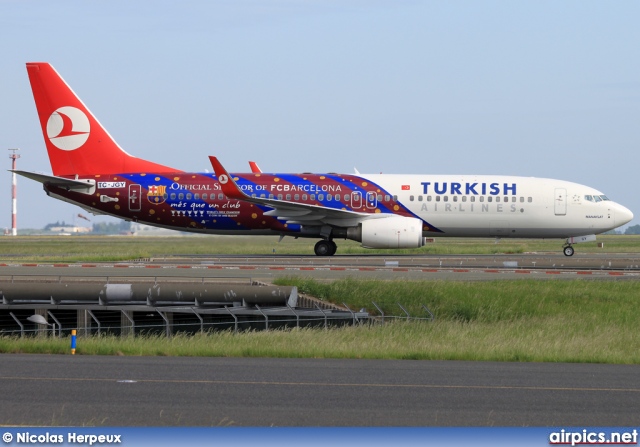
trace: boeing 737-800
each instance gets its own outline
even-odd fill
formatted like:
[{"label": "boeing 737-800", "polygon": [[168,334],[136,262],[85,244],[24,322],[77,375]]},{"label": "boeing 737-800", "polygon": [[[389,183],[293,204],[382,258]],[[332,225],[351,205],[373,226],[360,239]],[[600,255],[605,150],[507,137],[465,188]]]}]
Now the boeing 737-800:
[{"label": "boeing 737-800", "polygon": [[633,218],[631,211],[593,188],[562,180],[508,176],[474,175],[451,175],[273,174],[263,172],[251,161],[251,173],[229,173],[216,157],[209,157],[215,173],[190,173],[134,157],[120,147],[49,63],[27,63],[27,69],[52,169],[53,175],[22,171],[15,172],[42,183],[49,196],[75,204],[95,214],[104,214],[150,225],[182,231],[215,234],[271,235],[316,238],[315,254],[328,257],[336,252],[336,239],[352,239],[369,248],[420,248],[428,237],[565,238],[564,255],[572,256],[574,243],[595,240],[595,235],[625,224]]}]

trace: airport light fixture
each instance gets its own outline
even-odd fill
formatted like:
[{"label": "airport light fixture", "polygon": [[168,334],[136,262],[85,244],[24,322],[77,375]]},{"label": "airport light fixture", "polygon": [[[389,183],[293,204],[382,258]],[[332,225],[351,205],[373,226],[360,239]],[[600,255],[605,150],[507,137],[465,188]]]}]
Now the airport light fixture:
[{"label": "airport light fixture", "polygon": [[20,155],[15,153],[21,149],[17,148],[10,148],[9,151],[13,151],[9,157],[12,161],[12,222],[12,226],[11,235],[16,237],[17,233],[17,177],[15,171],[17,166],[16,162]]}]

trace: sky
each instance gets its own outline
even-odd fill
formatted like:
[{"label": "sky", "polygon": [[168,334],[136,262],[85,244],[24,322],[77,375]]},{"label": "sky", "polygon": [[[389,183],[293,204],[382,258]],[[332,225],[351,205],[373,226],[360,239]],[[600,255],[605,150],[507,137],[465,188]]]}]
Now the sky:
[{"label": "sky", "polygon": [[[11,227],[11,182],[9,148],[21,148],[18,169],[51,173],[24,63],[49,61],[117,141],[129,154],[188,171],[212,170],[207,157],[215,154],[230,172],[249,172],[247,160],[255,160],[265,172],[345,172],[412,174],[493,174],[556,178],[592,186],[640,215],[637,175],[640,164],[640,1],[522,1],[304,0],[70,1],[0,0],[0,150],[6,169],[0,170],[0,228]],[[81,208],[47,197],[39,183],[18,177],[18,228],[41,228],[50,222],[87,223],[74,217]],[[88,216],[95,222],[116,222],[117,218]]]}]

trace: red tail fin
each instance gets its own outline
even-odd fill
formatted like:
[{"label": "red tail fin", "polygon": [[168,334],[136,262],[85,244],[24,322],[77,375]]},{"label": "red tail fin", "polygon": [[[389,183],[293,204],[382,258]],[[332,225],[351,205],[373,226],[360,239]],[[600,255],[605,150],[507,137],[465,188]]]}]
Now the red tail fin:
[{"label": "red tail fin", "polygon": [[27,70],[54,176],[63,176],[106,174],[115,174],[139,172],[174,172],[178,170],[131,156],[120,147],[49,63],[27,63]]}]

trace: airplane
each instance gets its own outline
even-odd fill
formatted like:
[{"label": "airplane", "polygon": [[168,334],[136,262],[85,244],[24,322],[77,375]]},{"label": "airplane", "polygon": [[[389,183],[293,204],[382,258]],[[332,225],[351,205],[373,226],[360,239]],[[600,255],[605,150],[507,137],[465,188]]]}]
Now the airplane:
[{"label": "airplane", "polygon": [[48,196],[77,205],[94,214],[103,214],[158,227],[205,234],[249,235],[275,235],[318,239],[313,252],[320,257],[336,254],[338,238],[359,241],[363,247],[375,249],[422,248],[427,237],[557,238],[566,239],[562,253],[572,257],[575,243],[593,241],[597,234],[616,228],[632,220],[634,213],[593,188],[567,181],[541,178],[489,175],[424,175],[356,174],[265,173],[252,161],[250,173],[229,173],[217,157],[209,156],[214,172],[187,172],[132,156],[122,149],[50,64],[36,61],[26,65],[53,175],[17,170],[16,173],[41,183]]}]

